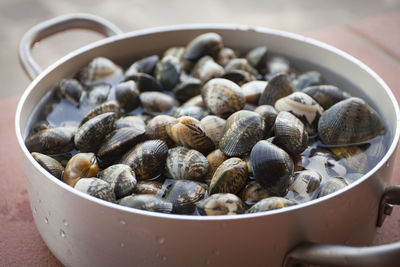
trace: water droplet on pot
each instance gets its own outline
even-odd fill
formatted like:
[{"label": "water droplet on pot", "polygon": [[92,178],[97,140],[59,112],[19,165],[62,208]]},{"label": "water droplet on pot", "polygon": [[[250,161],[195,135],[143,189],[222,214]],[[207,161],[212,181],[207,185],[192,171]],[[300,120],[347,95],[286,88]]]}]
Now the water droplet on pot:
[{"label": "water droplet on pot", "polygon": [[222,253],[218,250],[215,250],[214,253],[217,257],[218,256]]},{"label": "water droplet on pot", "polygon": [[167,256],[163,255],[165,256],[162,256],[162,260],[165,261],[167,260]]},{"label": "water droplet on pot", "polygon": [[210,265],[211,263],[210,259],[207,259],[206,262],[207,265]]},{"label": "water droplet on pot", "polygon": [[166,239],[164,238],[166,237],[159,237],[158,240],[159,245],[160,244],[164,244]]},{"label": "water droplet on pot", "polygon": [[125,247],[125,244],[121,242],[120,246],[123,247]]},{"label": "water droplet on pot", "polygon": [[47,217],[45,217],[44,220],[44,221],[47,225],[49,222]]},{"label": "water droplet on pot", "polygon": [[37,208],[35,206],[33,211],[35,215],[37,212]]},{"label": "water droplet on pot", "polygon": [[390,162],[386,163],[386,167],[390,167],[390,163],[388,163]]},{"label": "water droplet on pot", "polygon": [[123,225],[127,224],[126,223],[126,221],[122,219],[121,218],[120,223]]},{"label": "water droplet on pot", "polygon": [[61,237],[63,238],[67,237],[66,236],[65,232],[61,229],[60,228],[60,232],[59,232]]},{"label": "water droplet on pot", "polygon": [[69,226],[69,225],[68,221],[64,219],[62,222],[64,226]]}]

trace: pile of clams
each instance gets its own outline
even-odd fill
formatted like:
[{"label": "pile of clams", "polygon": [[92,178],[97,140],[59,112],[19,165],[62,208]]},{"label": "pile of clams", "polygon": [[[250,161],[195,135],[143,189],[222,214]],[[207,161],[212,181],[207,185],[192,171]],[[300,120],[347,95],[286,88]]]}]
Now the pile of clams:
[{"label": "pile of clams", "polygon": [[372,168],[385,153],[385,127],[379,114],[363,99],[352,96],[343,89],[327,83],[318,71],[298,72],[285,57],[270,55],[267,46],[256,47],[243,53],[224,46],[221,36],[215,33],[205,33],[195,38],[185,46],[168,48],[162,55],[149,55],[133,62],[125,69],[105,57],[95,58],[72,77],[60,81],[36,109],[25,143],[35,160],[50,173],[75,189],[101,199],[133,208],[165,213],[204,215],[217,215],[261,212],[294,205],[327,195],[342,188],[355,181]]}]

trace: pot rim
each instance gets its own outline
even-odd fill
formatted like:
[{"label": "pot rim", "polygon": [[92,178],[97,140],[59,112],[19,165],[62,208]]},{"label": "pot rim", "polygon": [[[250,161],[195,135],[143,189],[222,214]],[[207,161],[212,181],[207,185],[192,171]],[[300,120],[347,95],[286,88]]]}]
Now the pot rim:
[{"label": "pot rim", "polygon": [[[40,173],[62,188],[77,196],[102,206],[124,212],[146,216],[173,220],[202,221],[220,221],[237,220],[261,217],[293,211],[327,201],[346,191],[351,190],[358,185],[362,183],[381,168],[392,155],[397,147],[400,135],[400,111],[397,101],[392,92],[385,82],[369,67],[353,56],[337,48],[317,40],[297,34],[279,30],[258,26],[253,26],[229,24],[183,24],[179,25],[175,25],[155,27],[138,30],[113,36],[88,44],[69,53],[58,60],[49,66],[32,81],[24,92],[18,104],[15,117],[15,129],[18,143],[22,152]],[[385,155],[377,165],[356,181],[346,187],[326,196],[310,201],[285,208],[250,214],[228,215],[206,216],[180,215],[178,214],[167,214],[135,209],[102,200],[76,190],[55,177],[45,170],[31,155],[25,145],[23,137],[21,133],[20,120],[22,109],[30,94],[33,90],[41,81],[45,77],[55,69],[72,58],[77,57],[88,51],[107,44],[125,39],[134,37],[154,34],[163,32],[178,31],[183,30],[221,30],[244,31],[252,31],[263,34],[275,35],[299,41],[322,48],[339,56],[353,63],[362,69],[374,78],[382,87],[390,99],[394,107],[396,115],[396,128],[392,135],[393,139]]]}]

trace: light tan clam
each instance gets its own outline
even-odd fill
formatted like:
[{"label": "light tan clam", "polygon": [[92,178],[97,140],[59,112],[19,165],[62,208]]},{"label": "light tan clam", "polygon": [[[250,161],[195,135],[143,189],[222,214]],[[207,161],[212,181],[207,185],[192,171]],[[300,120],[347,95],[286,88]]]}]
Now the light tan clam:
[{"label": "light tan clam", "polygon": [[212,195],[207,198],[197,202],[196,205],[198,212],[202,215],[212,216],[215,215],[228,215],[241,214],[245,212],[245,206],[239,197],[233,194],[229,193],[218,193]]},{"label": "light tan clam", "polygon": [[206,107],[204,103],[203,99],[201,95],[196,95],[198,96],[195,96],[186,101],[183,105],[184,106],[188,105],[191,106],[197,106],[205,108]]},{"label": "light tan clam", "polygon": [[142,118],[138,116],[126,116],[120,118],[114,122],[114,129],[118,129],[128,127],[136,128],[138,129],[145,130],[146,125]]},{"label": "light tan clam", "polygon": [[260,97],[266,87],[268,83],[267,81],[262,81],[256,80],[258,81],[251,81],[242,85],[241,87],[245,96],[246,100],[246,103],[257,105]]},{"label": "light tan clam", "polygon": [[235,58],[237,57],[234,51],[230,48],[225,47],[221,49],[216,60],[216,62],[222,66],[225,66],[230,60]]},{"label": "light tan clam", "polygon": [[296,202],[280,197],[271,197],[261,200],[252,206],[248,211],[250,213],[261,212],[266,211],[283,208],[286,207],[296,205]]},{"label": "light tan clam", "polygon": [[248,183],[247,183],[245,187],[241,190],[240,195],[241,200],[248,205],[253,205],[257,202],[263,199],[271,196],[268,192],[268,191],[263,188],[257,181],[252,181]]},{"label": "light tan clam", "polygon": [[169,147],[173,146],[174,142],[169,136],[167,133],[167,128],[166,130],[167,125],[172,125],[178,123],[177,119],[171,116],[167,115],[157,115],[148,122],[146,126],[146,136],[150,139],[160,139],[164,141],[167,145]]},{"label": "light tan clam", "polygon": [[205,178],[206,183],[209,184],[216,170],[224,161],[228,159],[228,158],[220,149],[216,149],[207,155],[206,159],[208,160],[209,164],[209,168]]},{"label": "light tan clam", "polygon": [[291,69],[290,68],[290,64],[288,60],[282,57],[275,56],[275,57],[270,58],[267,62],[267,67],[270,75],[274,75],[278,73],[290,73]]},{"label": "light tan clam", "polygon": [[123,78],[123,71],[121,67],[117,65],[109,59],[104,57],[97,57],[92,60],[86,67],[82,69],[79,76],[81,81],[85,84],[89,84],[105,82],[111,83],[121,81]]},{"label": "light tan clam", "polygon": [[211,115],[209,115],[205,117],[200,121],[201,125],[205,132],[208,137],[213,141],[216,146],[218,146],[219,142],[222,137],[224,129],[227,121],[217,116]]},{"label": "light tan clam", "polygon": [[195,66],[193,67],[192,76],[199,79],[203,82],[205,82],[213,78],[216,78],[221,76],[224,72],[224,68],[215,62],[212,57],[208,56],[204,56],[198,61],[197,62]]}]

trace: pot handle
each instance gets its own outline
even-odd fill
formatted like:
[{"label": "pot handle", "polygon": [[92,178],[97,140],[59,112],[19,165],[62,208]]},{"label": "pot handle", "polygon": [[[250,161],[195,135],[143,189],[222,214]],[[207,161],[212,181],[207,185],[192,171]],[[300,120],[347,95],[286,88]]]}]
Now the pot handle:
[{"label": "pot handle", "polygon": [[[337,245],[320,244],[312,243],[304,243],[297,246],[287,253],[283,265],[284,267],[295,266],[300,266],[304,264],[308,266],[308,264],[315,265],[345,267],[355,266],[372,267],[380,266],[391,267],[399,266],[400,252],[400,242],[399,242],[377,246],[363,247],[353,247]],[[386,215],[390,215],[392,210],[392,205],[400,205],[400,186],[391,186],[386,189],[381,199],[378,218],[377,227],[381,226]]]},{"label": "pot handle", "polygon": [[25,33],[20,43],[19,54],[20,63],[27,74],[32,80],[39,75],[42,71],[41,67],[34,60],[31,53],[31,49],[34,45],[36,43],[43,39],[52,35],[66,30],[79,28],[80,29],[88,29],[102,34],[108,37],[111,36],[121,34],[122,31],[106,20],[96,16],[88,14],[71,14],[54,18],[41,23],[33,27]]}]

